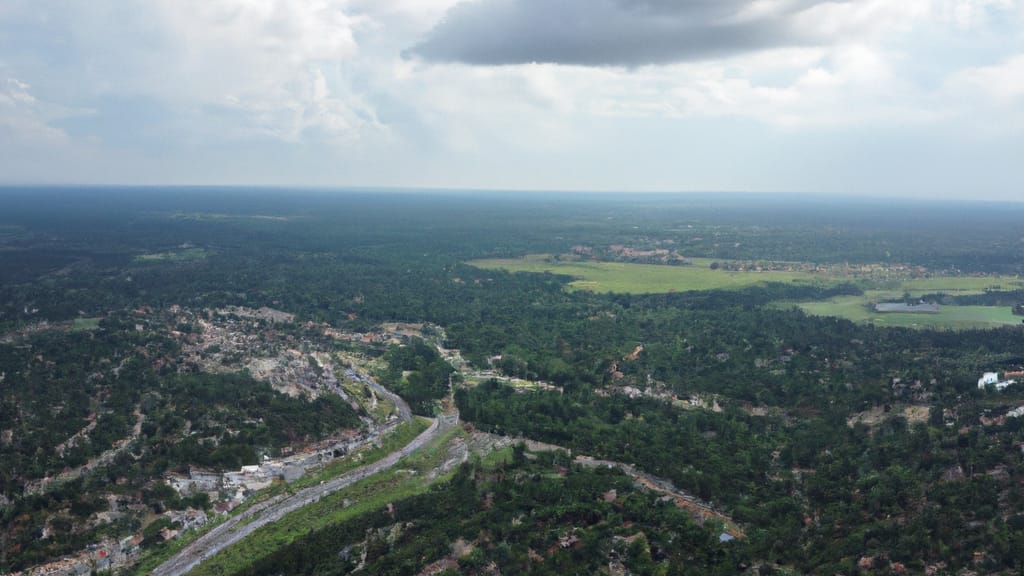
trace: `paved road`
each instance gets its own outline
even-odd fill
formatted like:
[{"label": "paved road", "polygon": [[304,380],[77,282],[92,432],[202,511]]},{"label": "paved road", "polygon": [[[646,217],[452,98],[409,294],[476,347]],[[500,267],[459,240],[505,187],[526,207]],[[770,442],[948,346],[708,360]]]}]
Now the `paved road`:
[{"label": "paved road", "polygon": [[[457,419],[444,418],[433,421],[429,428],[407,445],[378,461],[356,469],[318,485],[306,488],[290,496],[282,494],[254,506],[214,528],[156,569],[153,574],[159,576],[167,576],[185,574],[206,559],[246,537],[259,528],[280,519],[289,513],[314,502],[354,483],[392,467],[400,460],[416,451],[434,439],[443,431],[453,426]],[[409,406],[402,398],[388,390],[366,375],[349,368],[345,375],[362,383],[394,404],[398,412],[399,422],[411,421],[413,417]]]},{"label": "paved road", "polygon": [[280,495],[257,505],[219,525],[184,549],[178,554],[154,570],[153,574],[159,576],[175,576],[187,573],[206,559],[248,536],[259,528],[282,518],[287,514],[365,478],[381,472],[395,465],[398,461],[423,447],[453,425],[451,419],[442,418],[433,421],[429,428],[404,447],[380,460],[337,477],[317,486],[308,487],[290,496]]}]

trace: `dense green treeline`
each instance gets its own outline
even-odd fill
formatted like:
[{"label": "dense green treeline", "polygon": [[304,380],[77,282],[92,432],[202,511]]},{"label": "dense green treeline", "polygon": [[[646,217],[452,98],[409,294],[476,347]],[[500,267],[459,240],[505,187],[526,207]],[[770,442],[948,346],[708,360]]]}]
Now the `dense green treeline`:
[{"label": "dense green treeline", "polygon": [[[850,427],[841,413],[797,420],[748,415],[734,409],[718,414],[702,410],[686,411],[652,400],[630,400],[624,397],[573,397],[556,393],[517,394],[511,388],[492,382],[456,394],[462,416],[489,431],[552,442],[595,457],[630,462],[724,508],[748,528],[753,557],[815,571],[830,566],[839,571],[850,570],[858,556],[884,554],[893,560],[922,571],[925,563],[946,561],[960,567],[972,564],[976,550],[989,550],[986,566],[1013,568],[1024,543],[1024,525],[1010,522],[1006,510],[1020,515],[1024,494],[1016,480],[1024,475],[1018,447],[1024,440],[1024,427],[1017,418],[986,434],[975,432],[965,437],[958,428],[923,424],[910,425],[898,416],[873,431],[862,425]],[[1001,545],[994,549],[990,543],[997,538]]]},{"label": "dense green treeline", "polygon": [[[255,381],[243,375],[192,374],[163,379],[154,388],[160,396],[168,396],[168,410],[151,409],[149,413],[157,413],[143,424],[142,431],[149,440],[146,449],[155,470],[188,463],[223,470],[235,470],[259,460],[257,449],[266,453],[291,443],[313,441],[341,429],[359,428],[361,423],[351,406],[338,396],[324,395],[311,401],[291,397],[276,391],[267,383]],[[187,426],[189,431],[185,439],[178,441]]]},{"label": "dense green treeline", "polygon": [[781,425],[772,419],[747,417],[739,413],[719,414],[701,410],[689,412],[655,400],[630,400],[624,396],[603,397],[589,394],[579,396],[555,393],[520,394],[507,387],[492,381],[469,390],[460,390],[455,397],[464,418],[497,433],[538,439],[567,447],[591,456],[637,464],[650,473],[667,478],[704,499],[735,506],[745,496],[760,492],[770,453],[784,441],[775,431]]},{"label": "dense green treeline", "polygon": [[398,394],[409,403],[415,413],[429,416],[434,414],[434,402],[448,395],[450,380],[455,372],[454,368],[443,359],[435,348],[420,339],[414,338],[405,346],[393,346],[384,354],[387,370],[379,375],[381,384]]}]

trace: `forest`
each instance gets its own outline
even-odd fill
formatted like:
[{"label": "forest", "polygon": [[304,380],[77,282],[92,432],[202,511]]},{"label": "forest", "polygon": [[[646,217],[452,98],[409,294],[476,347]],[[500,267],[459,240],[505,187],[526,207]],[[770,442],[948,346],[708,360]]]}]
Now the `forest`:
[{"label": "forest", "polygon": [[[194,326],[150,325],[139,309],[265,307],[296,315],[292,327],[259,326],[261,332],[287,332],[299,346],[312,338],[312,325],[362,333],[387,322],[429,323],[444,328],[446,349],[458,349],[471,368],[549,386],[526,392],[496,378],[470,386],[433,346],[416,339],[370,349],[382,361],[378,379],[427,416],[455,383],[453,399],[466,427],[554,444],[588,456],[630,463],[727,512],[746,532],[738,542],[720,543],[716,525],[701,526],[615,473],[568,467],[561,477],[550,454],[516,455],[500,463],[471,462],[421,496],[307,537],[242,569],[241,574],[277,573],[290,564],[303,573],[347,573],[362,562],[365,573],[405,574],[445,557],[458,540],[476,543],[448,569],[460,573],[598,573],[613,561],[634,574],[719,573],[1013,573],[1024,568],[1024,422],[1006,414],[1024,403],[1024,387],[978,390],[980,374],[1024,369],[1024,327],[972,330],[888,328],[804,312],[785,303],[859,294],[857,285],[771,283],[737,289],[640,294],[570,291],[570,276],[478,269],[468,261],[572,252],[574,246],[671,246],[685,258],[905,265],[948,276],[1020,275],[1024,270],[1019,225],[1024,205],[832,199],[750,195],[535,195],[506,192],[434,191],[404,192],[210,188],[9,188],[0,190],[0,572],[18,570],[84,546],[105,534],[131,534],[142,525],[98,522],[110,495],[143,499],[153,509],[184,505],[159,489],[162,474],[192,466],[231,470],[265,453],[359,424],[359,413],[330,395],[308,402],[282,395],[244,373],[216,374],[174,363]],[[144,414],[134,459],[126,453],[95,473],[36,495],[27,486],[84,463],[131,434]],[[1020,290],[989,290],[971,294],[933,294],[941,302],[1012,307],[1022,304]],[[397,525],[413,526],[394,538],[369,539],[361,562],[346,546]],[[578,546],[540,553],[566,534],[577,534]],[[515,528],[512,520],[532,508],[535,517]],[[612,503],[598,497],[614,487],[621,497]],[[88,441],[68,441],[89,426]]]}]

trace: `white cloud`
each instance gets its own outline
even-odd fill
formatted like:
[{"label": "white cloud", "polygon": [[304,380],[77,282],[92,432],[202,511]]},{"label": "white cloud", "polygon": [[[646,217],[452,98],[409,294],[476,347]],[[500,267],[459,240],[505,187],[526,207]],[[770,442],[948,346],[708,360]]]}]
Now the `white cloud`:
[{"label": "white cloud", "polygon": [[52,122],[69,116],[89,113],[85,111],[72,111],[51,103],[38,101],[32,94],[30,85],[15,78],[8,78],[0,84],[0,133],[4,134],[8,140],[7,144],[22,145],[41,147],[66,145],[69,141],[68,135],[62,130],[53,126]]},{"label": "white cloud", "polygon": [[950,86],[955,90],[968,90],[1001,107],[1024,109],[1024,54],[1018,54],[997,65],[979,67],[963,70],[954,75],[950,80]]},{"label": "white cloud", "polygon": [[796,16],[797,25],[806,32],[830,44],[840,43],[845,41],[864,42],[868,40],[878,40],[886,35],[906,32],[928,17],[933,0],[902,0],[895,2],[888,0],[858,0],[846,2],[827,2],[816,4]]},{"label": "white cloud", "polygon": [[934,13],[940,21],[950,23],[963,30],[980,28],[988,25],[995,19],[1018,8],[1016,0],[940,0],[935,2]]},{"label": "white cloud", "polygon": [[971,132],[1000,137],[1018,137],[1024,127],[1024,54],[1017,54],[997,64],[964,69],[951,76],[944,85],[944,91],[954,101],[959,118],[972,128]]},{"label": "white cloud", "polygon": [[405,95],[409,104],[414,106],[421,119],[439,138],[441,145],[460,153],[474,152],[493,146],[538,150],[559,150],[570,148],[577,140],[580,134],[575,134],[570,120],[574,114],[575,94],[566,83],[565,71],[549,65],[530,65],[496,68],[477,68],[458,64],[429,66],[405,62],[397,65],[395,95]]},{"label": "white cloud", "polygon": [[[357,28],[370,25],[365,18],[350,12],[347,0],[98,0],[79,2],[9,0],[14,3],[7,13],[0,13],[0,30],[28,29],[23,44],[36,43],[37,53],[29,53],[30,59],[12,64],[14,72],[35,74],[40,61],[52,67],[38,80],[52,96],[102,101],[132,99],[153,102],[175,120],[176,128],[203,139],[244,139],[258,135],[293,143],[310,138],[338,145],[364,140],[381,130],[370,104],[354,92],[347,69],[362,56],[355,36]],[[27,50],[15,44],[7,50],[14,55]],[[217,117],[227,112],[234,114],[229,122]]]},{"label": "white cloud", "polygon": [[239,127],[239,137],[261,134],[291,142],[300,141],[311,129],[324,134],[331,143],[357,142],[364,133],[379,128],[368,106],[350,93],[343,66],[360,54],[353,32],[361,20],[346,13],[343,2],[324,0],[293,2],[282,0],[161,0],[153,4],[153,17],[164,30],[164,45],[146,61],[157,68],[134,88],[150,96],[170,99],[174,104],[201,108],[222,106],[242,114],[245,121]]}]

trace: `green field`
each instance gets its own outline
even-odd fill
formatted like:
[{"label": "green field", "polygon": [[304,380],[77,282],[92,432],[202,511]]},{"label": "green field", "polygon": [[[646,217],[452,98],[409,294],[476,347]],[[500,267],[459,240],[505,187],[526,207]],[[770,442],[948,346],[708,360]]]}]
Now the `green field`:
[{"label": "green field", "polygon": [[886,291],[879,291],[878,295],[892,294],[890,296],[899,299],[904,292],[909,292],[913,297],[933,293],[942,293],[954,295],[979,294],[987,290],[997,290],[1006,291],[1024,289],[1024,280],[1014,276],[993,276],[989,277],[963,276],[937,276],[928,278],[914,278],[899,280],[889,283]]},{"label": "green field", "polygon": [[856,322],[871,323],[878,326],[924,328],[964,329],[994,327],[1021,324],[1022,317],[1012,315],[1010,307],[981,306],[942,306],[939,313],[931,314],[897,313],[877,313],[870,307],[872,303],[901,300],[906,293],[915,298],[930,294],[968,295],[981,293],[988,289],[1014,290],[1023,288],[1021,279],[1003,276],[999,277],[946,277],[916,278],[892,282],[887,285],[885,290],[865,290],[864,295],[839,297],[824,301],[795,303],[803,310],[812,315],[842,317]]},{"label": "green field", "polygon": [[989,289],[1012,290],[1024,288],[1024,280],[1010,276],[941,276],[922,278],[896,278],[883,280],[849,279],[830,274],[796,271],[736,272],[710,269],[711,259],[694,259],[692,266],[675,266],[610,262],[557,261],[548,255],[531,255],[523,258],[474,260],[468,263],[482,269],[497,269],[515,272],[550,273],[575,278],[568,284],[571,290],[641,294],[744,288],[770,282],[828,285],[848,281],[860,285],[865,291],[863,295],[836,298],[828,301],[800,302],[794,304],[812,315],[843,317],[856,322],[869,322],[881,326],[962,329],[1021,324],[1021,318],[1012,315],[1009,307],[969,306],[945,306],[936,314],[875,313],[869,307],[870,303],[899,300],[906,294],[915,297],[936,293],[955,295],[977,294]]},{"label": "green field", "polygon": [[183,250],[168,252],[143,254],[135,257],[135,262],[173,262],[171,263],[196,261],[205,259],[209,256],[209,252],[205,249],[201,248],[188,248]]},{"label": "green field", "polygon": [[1021,325],[1022,317],[1012,315],[1010,307],[978,306],[942,306],[940,312],[932,314],[912,313],[878,313],[869,308],[870,303],[878,300],[868,293],[862,296],[854,296],[842,297],[820,302],[803,302],[796,305],[809,314],[821,316],[837,316],[857,322],[871,323],[878,326],[924,328],[968,329],[973,328],[988,328],[1006,325]]},{"label": "green field", "polygon": [[73,320],[71,328],[72,331],[89,331],[98,329],[100,324],[101,318],[77,318]]},{"label": "green field", "polygon": [[608,292],[642,294],[743,288],[771,282],[831,283],[835,281],[824,276],[803,272],[735,272],[710,269],[711,259],[694,259],[691,266],[677,266],[608,262],[554,261],[545,255],[534,255],[516,259],[490,259],[470,261],[471,265],[485,269],[498,269],[516,272],[548,273],[571,276],[576,279],[569,284],[571,289],[598,292]]}]

